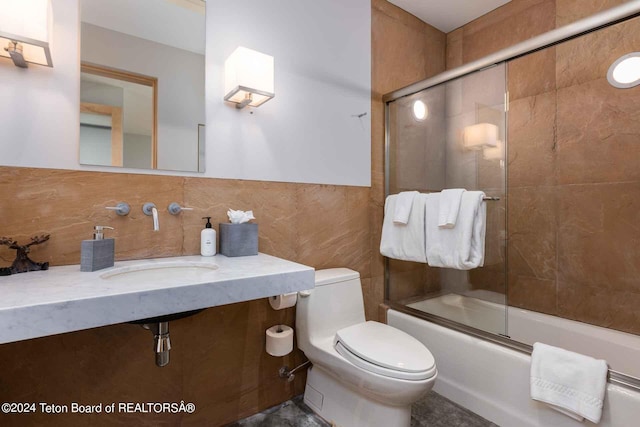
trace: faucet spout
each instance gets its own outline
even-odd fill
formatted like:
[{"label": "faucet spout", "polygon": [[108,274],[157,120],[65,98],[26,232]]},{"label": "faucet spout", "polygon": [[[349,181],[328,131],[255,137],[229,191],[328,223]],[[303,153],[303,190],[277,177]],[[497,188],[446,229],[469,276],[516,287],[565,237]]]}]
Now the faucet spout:
[{"label": "faucet spout", "polygon": [[153,203],[148,202],[144,204],[142,209],[144,214],[148,216],[152,216],[153,218],[153,227],[154,231],[159,231],[159,226],[158,211],[156,207]]},{"label": "faucet spout", "polygon": [[153,207],[152,209],[153,223],[154,231],[159,231],[159,225],[158,212],[156,207]]}]

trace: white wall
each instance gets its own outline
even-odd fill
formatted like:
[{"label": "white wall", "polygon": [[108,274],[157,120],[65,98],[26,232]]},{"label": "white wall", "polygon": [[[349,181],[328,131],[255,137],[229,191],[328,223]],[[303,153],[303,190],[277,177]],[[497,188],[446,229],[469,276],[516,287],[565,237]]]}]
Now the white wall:
[{"label": "white wall", "polygon": [[81,169],[78,163],[79,117],[79,98],[80,78],[78,40],[79,28],[77,0],[56,0],[52,2],[53,25],[51,53],[54,69],[33,65],[26,69],[16,68],[9,59],[0,58],[0,130],[0,165],[45,167],[67,169]]},{"label": "white wall", "polygon": [[[370,24],[370,0],[322,0],[241,0],[235,1],[211,0],[207,2],[206,118],[207,129],[206,174],[200,174],[82,166],[78,165],[79,53],[79,31],[78,0],[54,0],[52,4],[54,21],[52,51],[54,69],[32,66],[26,70],[16,69],[9,60],[0,59],[0,93],[4,94],[0,106],[0,164],[4,165],[161,174],[368,186],[370,182],[370,78],[371,71]],[[250,114],[248,109],[238,111],[223,103],[223,62],[238,44],[275,56],[276,97]],[[366,112],[363,118],[351,117]]]},{"label": "white wall", "polygon": [[[370,0],[267,0],[263,1],[247,0],[208,0],[207,8],[207,173],[217,177],[370,186],[370,85],[371,67],[370,28]],[[275,97],[251,113],[247,109],[238,111],[232,106],[222,103],[224,79],[223,71],[224,61],[238,45],[275,56]],[[362,119],[353,116],[367,112]]]}]

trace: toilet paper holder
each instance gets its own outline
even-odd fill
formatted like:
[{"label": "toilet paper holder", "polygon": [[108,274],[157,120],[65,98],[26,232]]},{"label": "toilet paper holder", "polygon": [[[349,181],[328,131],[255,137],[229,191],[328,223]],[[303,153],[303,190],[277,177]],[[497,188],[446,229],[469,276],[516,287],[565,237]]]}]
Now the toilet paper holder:
[{"label": "toilet paper holder", "polygon": [[287,367],[289,366],[284,366],[279,369],[279,377],[288,381],[286,382],[291,382],[294,380],[295,376],[295,372],[296,372],[303,368],[307,366],[311,363],[309,360],[305,361],[305,362],[291,370]]}]

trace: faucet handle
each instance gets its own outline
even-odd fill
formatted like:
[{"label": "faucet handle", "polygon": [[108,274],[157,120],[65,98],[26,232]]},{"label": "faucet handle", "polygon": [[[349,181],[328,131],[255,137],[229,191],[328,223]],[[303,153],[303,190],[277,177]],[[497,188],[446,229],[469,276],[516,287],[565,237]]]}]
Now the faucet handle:
[{"label": "faucet handle", "polygon": [[104,209],[110,210],[112,210],[116,211],[117,215],[124,216],[128,215],[130,211],[130,205],[124,202],[120,202],[114,207],[107,207]]},{"label": "faucet handle", "polygon": [[186,210],[190,211],[194,209],[193,208],[183,207],[178,204],[179,203],[173,202],[168,207],[168,212],[173,215],[178,215],[181,211]]},{"label": "faucet handle", "polygon": [[148,202],[144,204],[142,208],[144,214],[148,216],[149,216],[153,214],[153,208],[156,208],[156,205],[154,203]]}]

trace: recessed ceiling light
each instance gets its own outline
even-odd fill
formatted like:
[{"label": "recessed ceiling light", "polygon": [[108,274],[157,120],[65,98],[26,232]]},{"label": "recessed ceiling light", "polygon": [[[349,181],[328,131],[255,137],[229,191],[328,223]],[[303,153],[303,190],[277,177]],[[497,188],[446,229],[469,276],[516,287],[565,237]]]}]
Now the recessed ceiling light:
[{"label": "recessed ceiling light", "polygon": [[425,120],[428,115],[428,110],[426,105],[423,101],[419,100],[416,100],[413,105],[413,112],[415,119],[420,121]]},{"label": "recessed ceiling light", "polygon": [[640,84],[640,52],[632,52],[617,59],[609,68],[607,75],[607,79],[612,86],[619,88],[630,88]]}]

